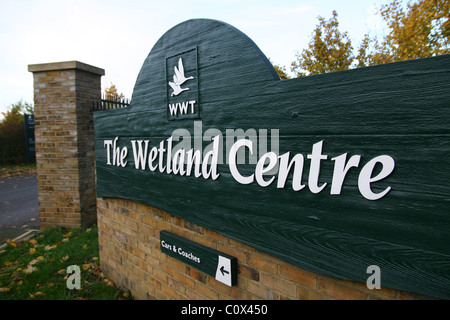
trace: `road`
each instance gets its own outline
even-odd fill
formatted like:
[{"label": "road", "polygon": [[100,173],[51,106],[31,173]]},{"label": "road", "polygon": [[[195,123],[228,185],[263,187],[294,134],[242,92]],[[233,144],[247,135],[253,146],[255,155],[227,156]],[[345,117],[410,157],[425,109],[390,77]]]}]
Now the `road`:
[{"label": "road", "polygon": [[38,207],[37,184],[37,178],[35,173],[28,173],[24,174],[0,178],[0,245],[7,239],[13,238],[31,229],[39,229],[39,216]]}]

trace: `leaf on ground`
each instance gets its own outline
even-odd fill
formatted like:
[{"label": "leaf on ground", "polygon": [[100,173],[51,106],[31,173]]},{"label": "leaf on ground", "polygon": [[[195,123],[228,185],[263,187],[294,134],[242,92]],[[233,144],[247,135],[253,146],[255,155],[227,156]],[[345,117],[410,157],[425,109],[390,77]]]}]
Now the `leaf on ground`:
[{"label": "leaf on ground", "polygon": [[53,245],[48,245],[43,248],[47,251],[54,249],[59,245],[55,244]]},{"label": "leaf on ground", "polygon": [[28,265],[26,269],[23,270],[24,273],[29,274],[33,272],[38,270],[38,268],[33,266],[34,265]]},{"label": "leaf on ground", "polygon": [[92,267],[92,264],[88,263],[89,264],[83,264],[82,266],[83,270],[86,270]]},{"label": "leaf on ground", "polygon": [[103,278],[104,284],[105,282],[108,286],[112,286],[114,287],[115,285],[113,281],[109,279],[105,278],[104,280]]}]

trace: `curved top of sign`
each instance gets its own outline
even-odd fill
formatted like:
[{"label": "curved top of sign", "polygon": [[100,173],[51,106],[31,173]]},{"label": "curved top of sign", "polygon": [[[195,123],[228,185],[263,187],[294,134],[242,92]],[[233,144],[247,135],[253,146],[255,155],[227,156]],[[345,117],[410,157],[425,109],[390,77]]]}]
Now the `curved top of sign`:
[{"label": "curved top of sign", "polygon": [[[135,112],[137,108],[149,109],[149,102],[154,106],[190,101],[195,101],[195,106],[212,101],[227,92],[233,92],[234,88],[255,84],[262,81],[273,80],[279,80],[278,75],[269,61],[253,41],[235,27],[221,21],[206,19],[192,19],[179,24],[168,31],[158,40],[144,62],[135,85],[131,105]],[[178,73],[179,66],[183,67],[186,78],[191,78],[178,87],[174,78]],[[195,118],[200,118],[200,114],[196,114]]]}]

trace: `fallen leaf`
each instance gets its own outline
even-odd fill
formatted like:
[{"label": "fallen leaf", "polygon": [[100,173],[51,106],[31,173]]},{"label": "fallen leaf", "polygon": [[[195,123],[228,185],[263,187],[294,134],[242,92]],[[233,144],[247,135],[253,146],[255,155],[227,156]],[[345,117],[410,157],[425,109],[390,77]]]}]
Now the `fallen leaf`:
[{"label": "fallen leaf", "polygon": [[29,266],[27,268],[23,270],[24,273],[29,274],[33,272],[38,270],[37,268],[31,265],[27,265]]},{"label": "fallen leaf", "polygon": [[29,297],[32,299],[36,298],[35,297],[33,294],[29,293]]},{"label": "fallen leaf", "polygon": [[88,249],[88,245],[86,243],[84,246],[83,244],[83,249],[86,250]]},{"label": "fallen leaf", "polygon": [[83,270],[87,270],[87,269],[91,268],[92,264],[88,263],[89,264],[83,264],[82,266]]},{"label": "fallen leaf", "polygon": [[30,261],[28,265],[31,266],[32,266],[40,261],[38,259],[34,259]]},{"label": "fallen leaf", "polygon": [[48,245],[43,248],[47,251],[48,251],[56,248],[57,246],[57,244],[53,244],[55,245]]},{"label": "fallen leaf", "polygon": [[70,232],[69,232],[63,235],[64,238],[67,238],[71,236],[72,235],[72,231]]},{"label": "fallen leaf", "polygon": [[29,250],[29,254],[34,254],[36,251],[36,249],[34,248],[30,248]]},{"label": "fallen leaf", "polygon": [[37,240],[33,239],[28,240],[29,243],[33,245],[36,245],[37,244]]},{"label": "fallen leaf", "polygon": [[5,292],[7,292],[11,289],[8,287],[2,287],[4,288],[0,288],[0,293]]},{"label": "fallen leaf", "polygon": [[14,265],[14,263],[12,262],[7,261],[9,262],[4,262],[4,264],[8,267],[13,267]]},{"label": "fallen leaf", "polygon": [[46,294],[44,293],[39,291],[39,292],[34,293],[34,296],[43,296]]},{"label": "fallen leaf", "polygon": [[69,259],[69,256],[67,255],[61,258],[61,262],[65,261]]},{"label": "fallen leaf", "polygon": [[114,286],[114,282],[111,280],[106,278],[102,280],[106,283],[106,284],[110,286]]},{"label": "fallen leaf", "polygon": [[56,273],[61,274],[65,274],[66,272],[66,270],[65,269],[61,269]]},{"label": "fallen leaf", "polygon": [[12,247],[15,248],[17,247],[17,243],[12,241],[8,244]]}]

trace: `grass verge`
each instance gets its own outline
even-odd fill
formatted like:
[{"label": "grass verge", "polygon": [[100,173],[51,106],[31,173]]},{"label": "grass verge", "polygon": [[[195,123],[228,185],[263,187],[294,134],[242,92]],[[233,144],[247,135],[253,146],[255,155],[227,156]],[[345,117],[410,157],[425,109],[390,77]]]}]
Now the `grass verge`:
[{"label": "grass verge", "polygon": [[[30,239],[19,242],[8,241],[6,247],[0,250],[0,300],[102,300],[132,299],[130,293],[121,290],[115,286],[113,282],[105,277],[99,267],[99,255],[97,226],[86,229],[76,229],[54,228],[38,234]],[[75,288],[71,289],[76,283],[75,272],[68,271],[68,267],[74,265],[80,269],[79,285],[80,289]]]}]

